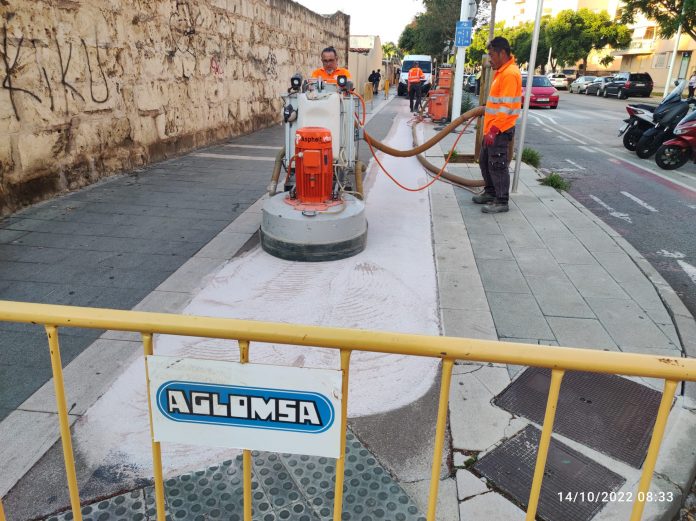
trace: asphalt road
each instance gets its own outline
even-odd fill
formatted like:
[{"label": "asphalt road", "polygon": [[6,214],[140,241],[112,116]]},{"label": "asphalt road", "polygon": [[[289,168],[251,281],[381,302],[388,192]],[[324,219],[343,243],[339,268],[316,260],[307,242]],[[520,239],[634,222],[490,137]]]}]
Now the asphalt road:
[{"label": "asphalt road", "polygon": [[541,167],[544,172],[557,172],[572,183],[569,193],[624,237],[655,267],[678,294],[692,314],[696,315],[696,165],[692,162],[675,171],[661,170],[652,159],[642,160],[624,148],[617,131],[626,115],[625,106],[629,103],[658,103],[659,99],[632,98],[621,100],[562,92],[558,109],[531,109],[527,127],[526,146],[534,148],[542,154]]}]

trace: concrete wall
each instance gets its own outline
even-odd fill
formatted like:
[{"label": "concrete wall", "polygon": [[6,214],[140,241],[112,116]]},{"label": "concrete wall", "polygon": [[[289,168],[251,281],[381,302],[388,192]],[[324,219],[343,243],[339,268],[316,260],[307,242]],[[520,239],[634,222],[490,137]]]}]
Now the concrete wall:
[{"label": "concrete wall", "polygon": [[339,12],[327,18],[287,0],[5,0],[0,2],[0,66],[3,79],[0,95],[0,215],[61,191],[80,187],[104,176],[136,167],[280,121],[281,93],[287,89],[290,75],[299,70],[305,77],[320,64],[320,50],[329,44],[347,56],[350,18]]},{"label": "concrete wall", "polygon": [[361,95],[364,95],[364,88],[372,71],[382,69],[382,78],[384,78],[384,69],[382,61],[383,52],[382,51],[380,36],[351,36],[351,48],[359,48],[364,50],[362,52],[350,51],[348,57],[348,67],[351,73],[355,88]]}]

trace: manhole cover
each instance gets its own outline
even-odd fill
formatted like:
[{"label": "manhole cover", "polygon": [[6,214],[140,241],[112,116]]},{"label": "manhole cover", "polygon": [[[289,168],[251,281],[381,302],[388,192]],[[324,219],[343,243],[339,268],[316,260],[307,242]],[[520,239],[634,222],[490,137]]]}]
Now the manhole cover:
[{"label": "manhole cover", "polygon": [[[552,438],[549,450],[539,501],[537,515],[545,521],[587,521],[593,518],[609,500],[611,492],[618,490],[626,480],[622,477]],[[474,470],[489,480],[499,489],[527,508],[541,431],[532,426],[527,427],[479,460],[474,466]]]},{"label": "manhole cover", "polygon": [[[641,466],[647,451],[662,393],[619,376],[584,372],[567,372],[563,379],[554,426],[554,431],[637,468]],[[550,380],[550,370],[542,368],[529,368],[495,398],[494,404],[515,414],[523,416],[539,424],[543,422]]]}]

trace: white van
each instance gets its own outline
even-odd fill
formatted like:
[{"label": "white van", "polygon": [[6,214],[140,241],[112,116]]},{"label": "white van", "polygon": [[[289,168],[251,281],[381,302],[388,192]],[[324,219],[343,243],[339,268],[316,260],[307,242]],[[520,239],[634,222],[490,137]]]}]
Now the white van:
[{"label": "white van", "polygon": [[426,78],[425,83],[422,89],[422,93],[426,94],[432,85],[432,58],[428,55],[407,55],[403,57],[397,92],[399,96],[408,95],[408,72],[417,61],[424,73]]}]

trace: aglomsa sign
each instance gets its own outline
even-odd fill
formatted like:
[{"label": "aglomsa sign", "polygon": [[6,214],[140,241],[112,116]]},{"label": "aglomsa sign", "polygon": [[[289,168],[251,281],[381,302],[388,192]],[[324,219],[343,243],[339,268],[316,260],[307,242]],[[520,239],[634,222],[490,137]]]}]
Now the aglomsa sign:
[{"label": "aglomsa sign", "polygon": [[161,441],[197,444],[334,457],[338,457],[340,449],[340,419],[336,419],[340,408],[341,372],[336,370],[300,368],[155,356],[148,356],[148,367],[155,439]]}]

